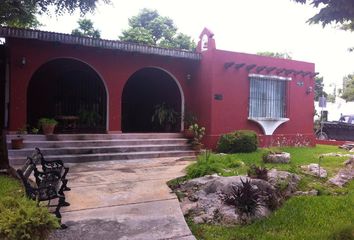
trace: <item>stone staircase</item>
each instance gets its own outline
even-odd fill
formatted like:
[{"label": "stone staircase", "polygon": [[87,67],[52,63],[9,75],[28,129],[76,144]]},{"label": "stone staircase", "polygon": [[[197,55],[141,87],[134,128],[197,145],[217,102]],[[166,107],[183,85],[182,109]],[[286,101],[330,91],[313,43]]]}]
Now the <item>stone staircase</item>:
[{"label": "stone staircase", "polygon": [[16,165],[23,164],[28,156],[30,156],[35,147],[39,147],[42,151],[47,160],[55,160],[60,159],[65,162],[72,163],[95,161],[130,160],[135,159],[143,159],[167,157],[190,157],[195,156],[195,152],[191,149],[183,135],[179,133],[133,133],[131,134],[65,134],[43,135],[24,135],[24,148],[17,150],[11,148],[11,140],[17,135],[7,135],[8,156],[10,165]]}]

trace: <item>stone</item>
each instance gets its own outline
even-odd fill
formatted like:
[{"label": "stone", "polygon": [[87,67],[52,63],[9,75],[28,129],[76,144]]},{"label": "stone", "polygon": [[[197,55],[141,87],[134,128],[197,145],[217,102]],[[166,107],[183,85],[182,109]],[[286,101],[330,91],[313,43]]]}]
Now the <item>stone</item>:
[{"label": "stone", "polygon": [[[268,216],[284,199],[292,194],[296,191],[296,187],[300,179],[297,175],[286,172],[273,170],[269,172],[269,181],[258,179],[252,179],[245,176],[237,176],[223,177],[216,175],[210,175],[190,180],[180,185],[178,191],[182,192],[186,197],[181,200],[180,204],[184,215],[188,215],[195,223],[232,224],[240,224],[262,218]],[[262,195],[261,199],[262,204],[257,210],[255,216],[248,216],[240,215],[234,206],[226,203],[226,200],[233,190],[233,187],[242,186],[242,181],[250,180],[254,189],[258,189]],[[279,186],[282,186],[284,194],[279,192]]]},{"label": "stone", "polygon": [[308,165],[305,165],[301,166],[301,170],[302,169],[307,173],[311,175],[316,176],[322,178],[326,178],[327,176],[327,171],[323,168],[318,165],[320,164],[312,163]]},{"label": "stone", "polygon": [[318,194],[318,190],[312,189],[314,190],[306,191],[297,191],[293,194],[296,196],[317,196]]},{"label": "stone", "polygon": [[290,153],[284,152],[280,152],[282,153],[270,153],[266,156],[265,157],[264,161],[268,163],[289,163],[291,159],[291,157]]},{"label": "stone", "polygon": [[344,168],[340,169],[336,176],[335,176],[329,180],[330,183],[340,187],[343,187],[345,184],[353,179],[354,179],[354,157],[352,157],[344,162]]}]

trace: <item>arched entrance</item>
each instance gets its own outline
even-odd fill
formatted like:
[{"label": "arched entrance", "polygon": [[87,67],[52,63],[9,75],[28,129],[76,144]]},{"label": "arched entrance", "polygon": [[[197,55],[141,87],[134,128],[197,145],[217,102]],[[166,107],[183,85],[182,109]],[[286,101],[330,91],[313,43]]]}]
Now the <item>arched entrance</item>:
[{"label": "arched entrance", "polygon": [[[183,116],[183,109],[184,99],[183,92],[177,80],[174,79],[170,74],[163,70],[158,68],[148,67],[137,71],[130,77],[124,87],[122,95],[122,132],[179,132],[181,129],[181,116]],[[176,113],[174,123],[170,124],[160,124],[156,121],[152,122],[152,117],[154,114],[157,107],[162,105],[163,104],[165,108],[172,110]]]},{"label": "arched entrance", "polygon": [[[106,132],[107,108],[107,93],[103,82],[99,75],[88,65],[78,60],[77,59],[56,59],[48,62],[43,65],[35,72],[30,81],[27,92],[27,121],[32,126],[36,126],[39,119],[43,117],[57,118],[60,122],[56,132],[95,133]],[[74,123],[67,123],[70,118],[74,118]]]}]

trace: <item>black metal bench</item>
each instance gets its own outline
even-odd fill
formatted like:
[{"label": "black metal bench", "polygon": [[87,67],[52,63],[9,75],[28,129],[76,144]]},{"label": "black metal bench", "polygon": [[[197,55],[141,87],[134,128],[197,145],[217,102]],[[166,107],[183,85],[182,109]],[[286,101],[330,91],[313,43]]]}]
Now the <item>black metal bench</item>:
[{"label": "black metal bench", "polygon": [[64,185],[64,191],[69,191],[71,190],[68,186],[67,188],[67,183],[66,176],[69,171],[69,168],[64,166],[64,163],[60,160],[55,160],[49,161],[45,160],[45,159],[41,151],[38,147],[36,147],[31,157],[35,165],[40,163],[44,172],[49,172],[54,171],[59,173],[57,174],[60,174],[62,181]]},{"label": "black metal bench", "polygon": [[[25,188],[26,196],[30,199],[37,201],[37,204],[42,201],[48,201],[47,207],[56,207],[54,213],[57,218],[61,220],[60,208],[66,206],[71,205],[65,201],[64,188],[65,185],[63,183],[61,177],[58,173],[53,171],[43,172],[39,171],[34,163],[31,158],[28,157],[23,167],[17,170],[17,173],[21,179],[23,184]],[[32,172],[35,178],[35,182],[31,181],[30,178]],[[55,200],[53,199],[58,199],[57,204],[51,204],[51,200]]]}]

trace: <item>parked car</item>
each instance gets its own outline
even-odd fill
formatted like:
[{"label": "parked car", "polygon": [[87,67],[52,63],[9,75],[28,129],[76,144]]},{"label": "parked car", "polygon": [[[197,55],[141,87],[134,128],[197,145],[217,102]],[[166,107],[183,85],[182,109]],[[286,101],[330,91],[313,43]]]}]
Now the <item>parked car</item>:
[{"label": "parked car", "polygon": [[354,142],[354,115],[344,115],[337,121],[327,122],[323,122],[322,132],[321,129],[316,132],[316,135],[318,139],[323,140],[331,139],[336,140],[343,140],[348,141],[353,140]]}]

